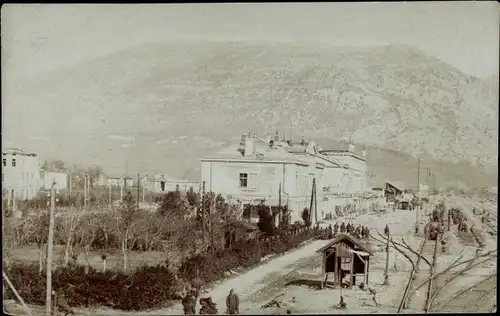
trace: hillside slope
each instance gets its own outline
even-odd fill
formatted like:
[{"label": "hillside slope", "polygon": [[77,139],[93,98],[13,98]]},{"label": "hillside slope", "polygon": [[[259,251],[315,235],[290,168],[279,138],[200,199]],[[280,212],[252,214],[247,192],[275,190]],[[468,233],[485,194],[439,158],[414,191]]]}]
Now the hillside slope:
[{"label": "hillside slope", "polygon": [[100,163],[105,168],[122,169],[127,156],[132,168],[154,172],[166,172],[176,177],[198,177],[191,170],[199,165],[198,158],[228,144],[229,139],[247,131],[272,132],[278,128],[287,127],[298,137],[346,139],[351,135],[354,142],[450,161],[470,161],[477,156],[481,164],[497,164],[498,94],[491,86],[415,49],[401,45],[367,48],[337,48],[307,45],[175,41],[141,46],[81,63],[73,67],[41,74],[10,85],[3,84],[3,136],[20,146],[80,163]]}]

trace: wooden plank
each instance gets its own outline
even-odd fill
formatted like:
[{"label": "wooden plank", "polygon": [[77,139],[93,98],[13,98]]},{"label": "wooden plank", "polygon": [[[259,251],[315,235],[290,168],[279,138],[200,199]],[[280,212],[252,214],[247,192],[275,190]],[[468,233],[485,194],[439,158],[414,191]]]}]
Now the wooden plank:
[{"label": "wooden plank", "polygon": [[[334,261],[335,267],[335,271],[334,276],[335,274],[335,281],[334,279],[335,288],[339,283],[340,275],[340,271],[339,266],[337,253],[339,253],[336,250],[335,254],[334,258],[335,262]],[[339,249],[335,249],[337,250]]]},{"label": "wooden plank", "polygon": [[363,263],[364,264],[366,265],[366,263],[364,259],[363,260],[362,256],[356,253],[357,256]]},{"label": "wooden plank", "polygon": [[[326,284],[323,283],[323,279],[324,281],[326,278],[326,261],[327,259],[326,252],[323,252],[323,259],[322,261],[323,265],[322,276],[321,289],[323,289]],[[324,282],[326,283],[326,281]]]},{"label": "wooden plank", "polygon": [[370,259],[366,259],[365,266],[365,270],[363,274],[363,283],[366,285],[368,285],[368,264]]},{"label": "wooden plank", "polygon": [[351,286],[354,285],[354,253],[351,253],[351,257],[350,270],[350,282]]}]

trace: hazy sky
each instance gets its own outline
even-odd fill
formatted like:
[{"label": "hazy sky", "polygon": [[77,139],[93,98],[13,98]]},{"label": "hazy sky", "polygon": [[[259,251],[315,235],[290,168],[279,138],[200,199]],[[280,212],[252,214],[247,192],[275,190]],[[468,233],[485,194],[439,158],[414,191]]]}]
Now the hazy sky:
[{"label": "hazy sky", "polygon": [[3,5],[2,10],[2,61],[3,75],[28,75],[41,71],[59,67],[142,43],[178,38],[217,40],[320,41],[339,46],[365,45],[370,46],[397,43],[407,43],[441,59],[469,74],[483,78],[498,72],[499,46],[499,7],[497,1],[485,2],[362,3],[212,4],[140,5]]}]

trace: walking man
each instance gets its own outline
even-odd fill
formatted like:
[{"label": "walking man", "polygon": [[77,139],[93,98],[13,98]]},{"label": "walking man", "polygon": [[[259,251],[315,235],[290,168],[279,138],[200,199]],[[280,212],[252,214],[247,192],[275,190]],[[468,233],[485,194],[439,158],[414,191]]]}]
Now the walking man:
[{"label": "walking man", "polygon": [[226,305],[227,309],[226,313],[229,314],[239,314],[239,299],[238,295],[234,292],[234,289],[231,289],[226,299]]}]

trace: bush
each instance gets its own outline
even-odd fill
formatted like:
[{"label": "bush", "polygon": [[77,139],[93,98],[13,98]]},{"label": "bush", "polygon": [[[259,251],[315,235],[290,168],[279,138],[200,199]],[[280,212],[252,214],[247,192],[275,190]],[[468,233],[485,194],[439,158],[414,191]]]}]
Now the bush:
[{"label": "bush", "polygon": [[[173,299],[175,280],[174,276],[164,265],[155,267],[140,267],[133,275],[126,275],[122,273],[114,273],[109,271],[104,273],[91,269],[86,275],[83,267],[71,268],[59,268],[54,271],[53,278],[53,290],[64,293],[70,306],[105,306],[117,309],[136,311],[158,307],[164,304],[165,300]],[[15,264],[7,272],[14,286],[27,303],[45,304],[45,275],[38,274],[38,265],[25,265]],[[14,298],[13,293],[9,289],[6,293],[7,298]]]}]

